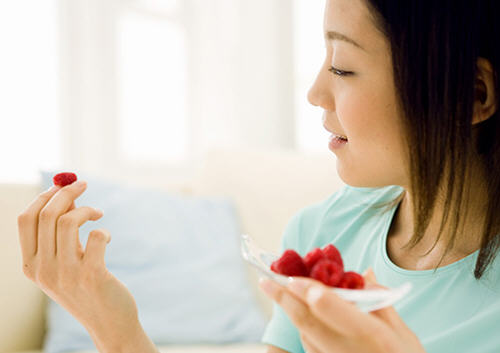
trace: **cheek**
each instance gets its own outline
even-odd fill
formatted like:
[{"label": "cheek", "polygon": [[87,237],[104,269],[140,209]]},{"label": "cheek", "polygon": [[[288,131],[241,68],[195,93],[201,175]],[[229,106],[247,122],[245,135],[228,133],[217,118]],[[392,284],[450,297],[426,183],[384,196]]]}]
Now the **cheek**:
[{"label": "cheek", "polygon": [[383,105],[381,104],[381,97],[375,96],[367,90],[364,91],[358,88],[344,90],[336,99],[336,112],[340,123],[344,132],[351,141],[351,137],[353,142],[360,143],[379,135],[383,125],[385,125],[381,118],[385,115],[383,111]]},{"label": "cheek", "polygon": [[[357,88],[349,91],[345,89],[336,101],[336,113],[343,132],[349,137],[349,143],[343,158],[339,159],[350,176],[353,184],[368,185],[373,182],[377,185],[399,184],[403,175],[402,145],[401,140],[400,119],[396,110],[394,99],[382,90],[374,88],[363,90]],[[371,180],[359,180],[354,183],[355,175],[359,177],[370,176]]]}]

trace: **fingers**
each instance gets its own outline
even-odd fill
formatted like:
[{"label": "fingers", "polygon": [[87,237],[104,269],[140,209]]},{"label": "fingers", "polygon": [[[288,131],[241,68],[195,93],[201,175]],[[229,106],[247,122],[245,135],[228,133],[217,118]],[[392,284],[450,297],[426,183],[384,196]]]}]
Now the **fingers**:
[{"label": "fingers", "polygon": [[338,333],[328,327],[311,312],[309,306],[285,288],[269,280],[266,279],[260,282],[261,288],[279,304],[287,314],[290,319],[303,335],[307,335],[310,340],[315,343],[313,349],[326,352],[338,345],[340,341],[340,337]]},{"label": "fingers", "polygon": [[55,257],[56,239],[55,237],[58,218],[69,209],[73,201],[83,193],[86,188],[86,182],[82,181],[79,181],[62,188],[50,199],[40,211],[38,219],[38,245],[36,254],[40,254],[41,258],[51,258]]},{"label": "fingers", "polygon": [[89,237],[87,241],[86,248],[83,258],[84,263],[90,266],[105,266],[104,258],[106,245],[111,241],[111,235],[107,230],[103,229],[97,229],[89,233]]},{"label": "fingers", "polygon": [[307,336],[303,334],[301,334],[301,339],[304,349],[305,353],[322,353],[315,345],[313,341]]},{"label": "fingers", "polygon": [[295,278],[288,287],[297,297],[302,299],[307,303],[312,313],[327,326],[340,333],[347,335],[351,335],[355,332],[363,334],[362,330],[371,328],[378,324],[375,319],[368,314],[362,312],[354,305],[342,299],[330,288],[325,286],[317,281],[305,278]]},{"label": "fingers", "polygon": [[25,263],[28,261],[34,256],[37,251],[38,216],[40,211],[60,188],[57,186],[53,186],[42,193],[28,205],[24,211],[19,215],[17,220],[18,226],[18,231],[22,254]]},{"label": "fingers", "polygon": [[[393,306],[389,306],[378,310],[372,311],[370,314],[377,317],[382,320],[395,330],[398,330],[402,328],[408,328]],[[369,284],[375,288],[387,288],[379,284],[378,284],[374,273],[371,268],[366,271],[365,278]]]},{"label": "fingers", "polygon": [[75,262],[80,259],[83,254],[78,255],[79,244],[78,229],[84,223],[89,220],[95,221],[102,217],[103,213],[101,211],[91,207],[84,206],[72,210],[59,217],[57,221],[56,240],[56,255],[59,261],[63,263]]}]

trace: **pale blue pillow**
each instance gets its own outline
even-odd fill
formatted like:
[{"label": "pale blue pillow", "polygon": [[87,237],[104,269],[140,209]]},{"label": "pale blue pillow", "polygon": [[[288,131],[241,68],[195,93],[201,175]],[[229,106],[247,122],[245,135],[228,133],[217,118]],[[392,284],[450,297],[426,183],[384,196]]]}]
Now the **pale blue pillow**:
[{"label": "pale blue pillow", "polygon": [[[98,221],[90,221],[80,227],[80,238],[84,250],[90,230],[104,228],[110,231],[112,238],[106,249],[105,261],[109,270],[128,287],[137,302],[140,320],[148,336],[157,344],[259,342],[267,322],[251,291],[239,249],[240,227],[232,200],[225,198],[192,198],[152,189],[127,186],[75,171],[79,179],[87,181],[87,190],[75,201],[76,207],[85,206],[97,207],[104,211],[104,216]],[[44,353],[66,352],[96,348],[81,324],[55,302],[49,300],[47,311],[47,332],[44,344]],[[52,183],[52,178],[56,171],[41,171],[43,189],[47,189]]]}]

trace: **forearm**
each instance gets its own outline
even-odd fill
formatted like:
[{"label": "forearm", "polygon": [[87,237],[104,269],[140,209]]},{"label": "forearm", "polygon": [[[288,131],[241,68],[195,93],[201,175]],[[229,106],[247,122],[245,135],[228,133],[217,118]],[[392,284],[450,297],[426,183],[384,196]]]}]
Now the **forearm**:
[{"label": "forearm", "polygon": [[144,331],[138,320],[130,330],[111,334],[105,334],[97,332],[90,332],[92,338],[97,348],[100,353],[135,353],[139,352],[144,353],[159,353],[159,351],[151,340]]}]

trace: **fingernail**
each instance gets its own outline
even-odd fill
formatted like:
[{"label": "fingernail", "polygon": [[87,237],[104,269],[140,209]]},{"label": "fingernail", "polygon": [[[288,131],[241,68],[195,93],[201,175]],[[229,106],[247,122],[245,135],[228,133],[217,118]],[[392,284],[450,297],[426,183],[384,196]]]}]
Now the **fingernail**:
[{"label": "fingernail", "polygon": [[288,288],[294,293],[301,297],[305,294],[307,288],[307,284],[303,281],[299,279],[293,278],[289,281],[289,283]]},{"label": "fingernail", "polygon": [[96,212],[102,215],[103,213],[103,211],[102,210],[98,208],[94,208]]},{"label": "fingernail", "polygon": [[364,273],[363,278],[364,276],[366,280],[370,282],[376,282],[376,278],[374,273],[372,269],[373,268],[368,268]]},{"label": "fingernail", "polygon": [[46,190],[49,192],[51,192],[57,189],[59,189],[59,186],[55,185],[53,185]]},{"label": "fingernail", "polygon": [[277,289],[275,284],[270,280],[265,278],[261,278],[259,281],[259,285],[261,289],[262,288],[265,293],[271,296],[275,293]]},{"label": "fingernail", "polygon": [[82,180],[78,180],[78,181],[74,183],[75,187],[80,187],[78,188],[85,186],[86,184],[86,182]]},{"label": "fingernail", "polygon": [[315,286],[309,289],[307,293],[307,297],[306,298],[307,302],[312,303],[316,302],[323,294],[323,289],[319,287]]}]

